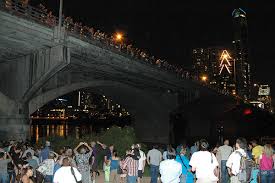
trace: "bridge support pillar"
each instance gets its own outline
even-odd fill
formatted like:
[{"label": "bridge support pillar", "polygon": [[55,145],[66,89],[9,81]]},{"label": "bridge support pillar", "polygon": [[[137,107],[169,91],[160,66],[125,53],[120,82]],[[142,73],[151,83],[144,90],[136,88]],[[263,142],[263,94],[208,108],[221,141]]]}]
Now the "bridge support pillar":
[{"label": "bridge support pillar", "polygon": [[155,96],[151,96],[150,100],[151,102],[147,101],[137,113],[133,115],[134,117],[134,125],[137,135],[138,139],[139,139],[143,142],[156,143],[167,144],[173,142],[173,133],[172,131],[173,127],[171,123],[170,115],[177,107],[177,94],[172,94],[166,93],[168,94],[164,94]]},{"label": "bridge support pillar", "polygon": [[7,140],[11,139],[20,140],[24,140],[28,138],[29,138],[30,126],[29,119],[28,115],[20,114],[15,114],[11,115],[0,115],[0,127],[1,125],[0,132],[0,140]]},{"label": "bridge support pillar", "polygon": [[10,139],[25,140],[29,135],[29,119],[28,108],[24,105],[11,99],[0,92],[0,140],[6,140]]}]

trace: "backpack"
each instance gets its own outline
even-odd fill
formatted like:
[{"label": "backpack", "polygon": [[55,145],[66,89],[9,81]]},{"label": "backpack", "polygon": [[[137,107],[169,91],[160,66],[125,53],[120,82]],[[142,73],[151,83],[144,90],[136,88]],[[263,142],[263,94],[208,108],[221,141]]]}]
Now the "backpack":
[{"label": "backpack", "polygon": [[237,176],[239,181],[242,183],[245,183],[250,182],[251,174],[253,166],[253,162],[250,158],[249,160],[248,158],[243,156],[240,152],[237,151],[235,152],[241,156],[240,165],[240,171]]}]

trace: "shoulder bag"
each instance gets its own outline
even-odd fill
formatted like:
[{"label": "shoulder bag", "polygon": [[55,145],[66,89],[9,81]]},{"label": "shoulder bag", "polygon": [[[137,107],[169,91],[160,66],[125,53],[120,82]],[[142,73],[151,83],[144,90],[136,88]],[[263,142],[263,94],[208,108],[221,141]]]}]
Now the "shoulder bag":
[{"label": "shoulder bag", "polygon": [[75,175],[75,173],[73,167],[71,165],[71,172],[74,177],[74,178],[76,182],[77,183],[82,183],[82,181],[80,181],[82,180],[78,181]]}]

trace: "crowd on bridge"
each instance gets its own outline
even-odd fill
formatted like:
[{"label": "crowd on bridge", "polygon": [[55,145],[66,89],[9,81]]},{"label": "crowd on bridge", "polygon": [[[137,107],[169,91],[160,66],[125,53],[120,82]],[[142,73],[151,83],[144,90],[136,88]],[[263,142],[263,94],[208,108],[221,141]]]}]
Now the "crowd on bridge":
[{"label": "crowd on bridge", "polygon": [[[86,26],[79,22],[74,21],[72,17],[66,17],[63,14],[62,20],[62,24],[67,31],[78,37],[87,41],[91,41],[91,40],[100,42],[103,45],[117,50],[122,53],[135,59],[140,60],[166,70],[174,72],[180,77],[185,78],[191,78],[190,73],[186,70],[185,70],[180,66],[173,65],[169,63],[164,59],[159,59],[145,51],[141,49],[135,47],[130,43],[125,42],[122,34],[109,34],[91,27]],[[55,27],[58,23],[58,18],[53,15],[52,11],[49,11],[45,6],[41,4],[36,8],[31,7],[26,0],[0,0],[0,2],[6,1],[4,5],[1,6],[10,11],[15,11],[19,14],[17,15],[28,16],[50,27]]]},{"label": "crowd on bridge", "polygon": [[[155,145],[146,153],[141,144],[134,144],[123,154],[119,155],[113,144],[108,145],[101,142],[81,142],[75,147],[64,147],[57,152],[54,152],[49,141],[46,141],[45,145],[41,147],[29,142],[20,142],[12,140],[2,143],[0,150],[0,183],[6,183],[10,182],[29,183],[40,182],[51,183],[71,183],[80,182],[84,183],[107,182],[112,182],[116,183],[125,182],[129,183],[144,182],[143,175],[146,166],[150,166],[151,183],[156,183],[161,181],[163,183],[218,183],[242,183],[246,182],[255,183],[259,182],[264,183],[275,183],[275,169],[274,162],[275,158],[274,149],[274,144],[269,144],[259,145],[255,139],[248,143],[245,138],[238,138],[232,147],[228,140],[224,140],[224,144],[211,147],[205,139],[197,140],[192,147],[183,142],[175,148],[168,144],[166,148],[162,149]],[[104,180],[98,181],[97,177],[104,174]]]}]

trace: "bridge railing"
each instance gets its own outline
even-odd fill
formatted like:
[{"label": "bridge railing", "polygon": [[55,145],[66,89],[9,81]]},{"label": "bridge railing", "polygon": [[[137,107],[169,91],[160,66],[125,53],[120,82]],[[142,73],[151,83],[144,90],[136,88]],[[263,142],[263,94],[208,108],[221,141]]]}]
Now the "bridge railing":
[{"label": "bridge railing", "polygon": [[[138,49],[126,44],[116,42],[114,38],[98,30],[97,31],[84,25],[83,27],[81,23],[74,22],[70,17],[65,17],[67,18],[62,17],[62,24],[70,35],[86,41],[101,47],[106,48],[112,51],[129,58],[132,60],[140,61],[145,64],[149,66],[154,65],[161,69],[161,70],[177,72],[177,75],[183,78],[187,79],[183,73],[181,74],[182,69],[177,68],[165,61],[160,59],[156,59],[150,56],[144,52]],[[41,23],[49,27],[55,27],[58,23],[58,18],[53,15],[44,8],[36,8],[29,5],[25,5],[19,2],[19,0],[0,0],[0,8],[3,10],[15,15],[36,21],[36,22]]]},{"label": "bridge railing", "polygon": [[22,3],[18,0],[0,0],[0,8],[5,11],[18,16],[23,17],[27,19],[30,19],[39,23],[41,23],[49,27],[54,27],[57,23],[58,22],[56,17],[50,14],[44,9],[36,8],[32,6]]}]

